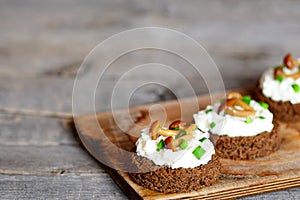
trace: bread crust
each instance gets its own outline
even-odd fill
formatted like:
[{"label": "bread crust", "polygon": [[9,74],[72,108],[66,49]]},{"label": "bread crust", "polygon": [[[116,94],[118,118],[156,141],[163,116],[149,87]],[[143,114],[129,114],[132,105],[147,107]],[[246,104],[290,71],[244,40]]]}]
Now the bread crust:
[{"label": "bread crust", "polygon": [[275,101],[274,101],[269,98],[264,96],[261,89],[259,89],[259,85],[257,83],[257,86],[254,91],[255,93],[254,97],[257,101],[261,101],[265,102],[269,104],[269,110],[274,114],[274,118],[280,121],[285,122],[295,122],[300,121],[300,103],[296,104],[293,104],[288,101],[289,102]]},{"label": "bread crust", "polygon": [[278,129],[279,129],[279,124],[275,121],[273,121],[274,127],[271,132],[264,132],[254,136],[248,136],[244,137],[240,136],[238,137],[220,136],[212,134],[210,138],[214,144],[216,153],[219,157],[228,159],[237,160],[249,160],[269,155],[279,149],[281,140]]},{"label": "bread crust", "polygon": [[215,155],[213,155],[211,160],[207,164],[203,165],[193,168],[181,168],[173,169],[166,166],[154,166],[153,162],[145,158],[138,156],[133,156],[133,162],[135,162],[137,168],[144,170],[145,165],[151,165],[155,168],[151,171],[143,173],[131,173],[129,174],[133,181],[139,185],[144,187],[148,189],[164,193],[181,193],[186,192],[195,191],[207,186],[211,185],[216,182],[219,178],[220,174],[220,165],[219,158]]}]

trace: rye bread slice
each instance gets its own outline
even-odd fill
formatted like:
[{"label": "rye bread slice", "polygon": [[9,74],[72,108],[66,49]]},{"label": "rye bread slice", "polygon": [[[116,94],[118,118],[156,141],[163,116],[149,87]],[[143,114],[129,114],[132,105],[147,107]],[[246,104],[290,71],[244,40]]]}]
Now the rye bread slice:
[{"label": "rye bread slice", "polygon": [[186,192],[195,191],[207,186],[211,185],[217,181],[220,175],[220,165],[219,158],[215,155],[213,155],[211,160],[207,164],[203,165],[193,168],[181,168],[173,169],[166,166],[155,166],[152,161],[142,157],[138,156],[133,156],[133,162],[136,163],[136,167],[144,170],[148,167],[154,167],[153,171],[142,173],[131,173],[129,174],[133,181],[139,185],[144,187],[148,189],[164,193],[179,193]]},{"label": "rye bread slice", "polygon": [[254,136],[238,137],[220,136],[212,134],[210,138],[214,144],[216,153],[219,157],[228,159],[237,160],[250,160],[255,158],[260,157],[266,156],[278,150],[281,142],[281,139],[278,131],[279,127],[278,123],[275,121],[273,121],[274,127],[271,132],[264,132]]},{"label": "rye bread slice", "polygon": [[269,110],[274,114],[274,118],[280,121],[285,122],[295,122],[300,121],[300,103],[298,104],[293,104],[288,101],[289,102],[284,102],[280,101],[276,102],[269,98],[264,96],[261,89],[259,89],[259,85],[257,83],[257,86],[254,91],[254,97],[257,101],[261,101],[265,102],[269,104]]}]

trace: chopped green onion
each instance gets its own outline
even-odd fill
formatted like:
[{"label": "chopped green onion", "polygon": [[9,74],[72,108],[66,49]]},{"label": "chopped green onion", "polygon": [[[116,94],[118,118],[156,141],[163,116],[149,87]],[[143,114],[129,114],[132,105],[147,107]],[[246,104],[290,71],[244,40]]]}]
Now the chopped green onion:
[{"label": "chopped green onion", "polygon": [[193,152],[192,152],[195,157],[196,157],[199,161],[201,157],[205,154],[205,150],[200,146],[199,146],[195,148]]},{"label": "chopped green onion", "polygon": [[263,116],[259,116],[259,119],[265,119],[265,117]]},{"label": "chopped green onion", "polygon": [[265,108],[266,109],[270,108],[268,107],[270,106],[266,103],[262,101],[259,102],[259,103],[261,107]]},{"label": "chopped green onion", "polygon": [[275,79],[276,80],[280,82],[280,84],[283,80],[283,77],[281,76],[276,76]]},{"label": "chopped green onion", "polygon": [[213,111],[212,109],[209,109],[204,112],[207,114]]},{"label": "chopped green onion", "polygon": [[180,148],[182,149],[186,149],[188,146],[188,144],[186,140],[182,139],[181,141]]},{"label": "chopped green onion", "polygon": [[199,140],[200,142],[204,142],[207,138],[204,137]]},{"label": "chopped green onion", "polygon": [[175,128],[172,129],[174,130],[180,130],[180,128],[179,127],[175,127]]},{"label": "chopped green onion", "polygon": [[245,122],[248,124],[254,121],[253,120],[253,119],[249,117],[247,117]]},{"label": "chopped green onion", "polygon": [[215,122],[211,122],[209,126],[211,127],[209,128],[213,128],[217,125],[216,124]]},{"label": "chopped green onion", "polygon": [[250,105],[251,100],[251,96],[247,95],[248,96],[243,96],[242,99],[246,104]]},{"label": "chopped green onion", "polygon": [[300,66],[299,64],[298,69],[300,72]]},{"label": "chopped green onion", "polygon": [[179,131],[179,132],[176,136],[175,134],[175,139],[176,139],[183,136],[187,134],[186,130],[183,130]]},{"label": "chopped green onion", "polygon": [[164,141],[162,138],[158,144],[157,143],[157,147],[156,151],[160,151],[164,146]]},{"label": "chopped green onion", "polygon": [[298,84],[292,84],[292,87],[295,93],[298,93],[300,90],[300,88]]}]

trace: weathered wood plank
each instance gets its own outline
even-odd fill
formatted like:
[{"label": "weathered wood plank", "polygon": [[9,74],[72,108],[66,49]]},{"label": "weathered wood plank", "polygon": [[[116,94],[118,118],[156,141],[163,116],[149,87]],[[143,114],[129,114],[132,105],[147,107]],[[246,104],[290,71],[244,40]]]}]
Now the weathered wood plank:
[{"label": "weathered wood plank", "polygon": [[[25,77],[17,79],[4,77],[0,79],[0,108],[12,108],[15,110],[30,110],[43,112],[44,111],[48,111],[65,114],[72,115],[72,95],[74,79],[70,78],[44,77]],[[148,87],[138,91],[134,95],[132,105],[137,105],[141,104],[168,100],[174,98],[174,95],[161,87],[155,86],[153,87]],[[96,107],[98,111],[104,111],[109,110],[113,85],[117,82],[114,79],[108,80],[112,77],[107,77],[103,84],[104,84],[106,89],[96,92]],[[130,88],[136,85],[135,81],[133,80],[121,85],[125,91]],[[183,96],[185,91],[182,86],[178,88],[178,93]],[[206,92],[205,86],[199,88],[202,92]],[[125,96],[120,95],[120,101],[125,100]],[[81,106],[86,106],[83,102]],[[84,103],[84,96],[83,101]]]},{"label": "weathered wood plank", "polygon": [[[15,1],[1,1],[0,41],[1,75],[1,106],[22,109],[33,109],[71,112],[71,96],[73,79],[80,63],[94,46],[111,35],[127,28],[150,24],[154,20],[157,26],[171,25],[170,27],[183,32],[194,38],[205,46],[219,67],[224,78],[226,87],[230,88],[244,86],[254,83],[263,69],[275,65],[287,51],[291,51],[299,55],[299,25],[298,20],[300,3],[293,1],[278,1],[269,5],[268,1],[240,2],[232,1],[225,3],[221,1],[203,3],[198,1],[169,3],[158,2],[154,5],[146,2],[132,0],[127,3],[119,3],[118,7],[108,1],[99,2],[95,1],[86,4],[79,1],[71,2],[58,2],[61,9],[57,9],[53,2],[34,3],[30,5]],[[139,102],[145,102],[174,98],[163,91],[156,94],[150,89],[139,94]],[[197,94],[205,92],[205,86],[195,83]],[[21,75],[28,77],[21,80],[15,80]],[[114,15],[108,8],[113,8],[118,15]],[[112,74],[117,74],[119,70],[115,70]],[[280,21],[285,23],[274,23],[274,21]],[[135,58],[141,61],[145,58]],[[186,11],[190,15],[183,15]],[[253,10],[258,13],[253,15]],[[71,7],[73,9],[62,9]],[[112,81],[105,84],[110,85]],[[236,7],[233,11],[232,6]]]},{"label": "weathered wood plank", "polygon": [[75,139],[74,133],[72,131],[71,127],[68,126],[67,120],[46,117],[32,116],[21,115],[11,114],[0,114],[0,146],[48,146],[71,145],[77,145],[78,143]]},{"label": "weathered wood plank", "polygon": [[[0,193],[1,199],[52,199],[128,199],[107,174],[91,174],[93,175],[85,174],[80,175],[70,174],[64,175],[17,175],[13,176],[7,175],[0,175]],[[292,188],[287,190],[274,192],[242,198],[246,200],[263,199],[299,199],[300,187],[296,188]]]},{"label": "weathered wood plank", "polygon": [[[233,0],[228,2],[218,1],[211,2],[195,1],[189,1],[189,3],[168,1],[152,3],[135,0],[131,0],[124,2],[118,2],[118,6],[109,1],[92,1],[87,4],[77,1],[32,3],[27,4],[17,1],[1,1],[0,8],[1,17],[0,30],[0,52],[1,64],[0,71],[2,75],[17,77],[20,73],[26,75],[73,76],[79,64],[94,46],[111,35],[130,28],[153,25],[172,28],[183,32],[202,43],[221,68],[228,68],[234,65],[239,68],[244,69],[251,63],[251,67],[260,64],[255,61],[259,58],[263,60],[267,59],[269,54],[274,55],[274,63],[278,61],[285,52],[291,51],[299,55],[299,42],[298,38],[300,27],[298,21],[300,4],[296,1],[265,1],[237,2]],[[57,3],[61,9],[56,7]]]},{"label": "weathered wood plank", "polygon": [[243,198],[240,199],[247,200],[259,200],[276,199],[291,199],[295,200],[300,198],[300,187],[295,187],[297,188],[291,188],[287,190],[279,191],[275,192],[265,193],[260,195],[256,195]]},{"label": "weathered wood plank", "polygon": [[75,145],[73,146],[54,146],[46,147],[24,146],[0,146],[0,174],[51,174],[74,173],[104,173],[104,170],[100,166],[88,153],[83,150],[80,146]]},{"label": "weathered wood plank", "polygon": [[79,175],[71,174],[66,175],[17,175],[13,176],[5,175],[0,175],[0,193],[1,199],[62,199],[123,199],[127,199],[127,198],[107,174],[83,174]]},{"label": "weathered wood plank", "polygon": [[[221,70],[227,88],[245,86],[253,83],[263,69],[276,64],[280,61],[283,54],[290,51],[296,55],[300,55],[299,44],[300,26],[299,22],[300,12],[300,3],[292,0],[284,1],[225,1],[203,1],[175,2],[170,0],[150,2],[146,1],[131,0],[115,3],[111,1],[92,1],[88,3],[79,1],[63,1],[49,2],[5,0],[0,2],[0,108],[6,107],[18,109],[49,110],[55,112],[71,112],[71,96],[73,79],[80,62],[94,46],[111,35],[130,28],[145,26],[159,26],[172,28],[184,32],[204,45]],[[1,144],[11,149],[6,151],[8,155],[0,154],[0,162],[2,167],[2,158],[17,155],[21,156],[21,146],[15,154],[8,151],[14,151],[13,145],[73,145],[73,141],[59,126],[57,121],[48,120],[54,131],[45,124],[45,119],[28,118],[20,120],[6,116],[0,118],[1,122],[0,130]],[[1,197],[11,199],[19,197],[25,199],[32,198],[36,199],[45,197],[54,198],[74,198],[66,195],[71,191],[80,190],[80,186],[72,188],[72,182],[77,183],[71,178],[60,183],[67,183],[68,187],[65,192],[58,183],[49,187],[47,183],[38,191],[32,189],[37,188],[39,177],[29,179],[31,183],[20,185],[21,182],[9,184],[8,190],[14,188],[11,195],[6,195],[7,190],[2,189],[3,181],[1,185]],[[163,90],[148,90],[137,92],[135,102],[139,104],[175,98]],[[36,152],[31,154],[36,165],[42,164],[40,167],[32,165],[29,171],[35,166],[44,173],[53,168],[55,164],[43,170],[43,164],[44,157],[51,157],[53,152],[57,152],[65,146],[56,146],[57,151],[47,150],[38,157]],[[274,198],[278,199],[298,199],[300,193],[298,188],[296,195],[290,190],[286,191],[258,196],[262,199]],[[95,198],[107,200],[108,196],[100,196],[111,188],[100,190],[96,187],[92,187],[82,198],[91,199],[94,189],[98,192]],[[43,150],[43,147],[34,147],[26,153]],[[12,179],[22,179],[18,176],[6,176]],[[66,159],[67,163],[62,163],[57,166],[66,166],[70,160]],[[24,168],[28,167],[23,157],[21,164],[25,164]],[[41,126],[32,124],[35,119]],[[198,86],[197,92],[201,92],[202,86]],[[114,70],[112,78],[118,73]],[[25,157],[30,161],[31,155]],[[2,142],[2,136],[7,143]],[[105,104],[98,106],[104,108]],[[54,163],[58,162],[55,157]],[[87,180],[83,185],[88,184]],[[58,130],[60,135],[56,135]],[[40,158],[40,162],[35,161]]]},{"label": "weathered wood plank", "polygon": [[[71,116],[72,108],[72,95],[74,78],[67,78],[42,76],[40,77],[24,77],[16,79],[11,77],[0,77],[0,108],[12,108],[18,110],[26,110],[60,112]],[[169,79],[167,74],[158,76],[153,73],[152,75],[148,74],[144,74],[150,82],[156,80],[159,84],[162,80],[171,87],[176,88],[177,91],[171,91],[161,86],[155,85],[140,87],[142,85],[135,79],[128,80],[118,85],[124,91],[128,91],[130,88],[140,88],[132,94],[131,106],[168,100],[175,98],[174,92],[176,92],[176,96],[183,98],[189,95],[185,87],[186,85],[178,83],[173,79]],[[225,66],[222,61],[219,61],[223,67],[220,71],[224,76],[224,83],[227,88],[234,88],[254,85],[262,70],[259,63],[250,62],[257,67],[244,68],[245,65],[241,64],[239,66],[233,65],[229,64]],[[96,90],[96,107],[98,111],[104,111],[109,109],[111,100],[112,91],[117,82],[120,77],[116,68],[111,72],[116,74],[106,76],[101,84],[101,89]],[[187,76],[196,94],[200,94],[207,93],[208,91],[205,83],[201,77],[195,75],[187,74]],[[124,92],[117,96],[120,102],[126,101],[126,96]],[[88,85],[85,87],[93,87],[93,85]],[[83,102],[84,102],[84,96],[82,96]],[[96,87],[96,83],[94,83],[94,87]],[[189,67],[185,70],[188,71]],[[85,106],[84,104],[80,106]]]},{"label": "weathered wood plank", "polygon": [[71,112],[72,93],[73,81],[72,79],[53,78],[32,77],[28,78],[23,78],[21,77],[17,79],[13,78],[1,78],[0,81],[0,104],[2,108],[4,107],[20,109],[48,110],[59,112]]}]

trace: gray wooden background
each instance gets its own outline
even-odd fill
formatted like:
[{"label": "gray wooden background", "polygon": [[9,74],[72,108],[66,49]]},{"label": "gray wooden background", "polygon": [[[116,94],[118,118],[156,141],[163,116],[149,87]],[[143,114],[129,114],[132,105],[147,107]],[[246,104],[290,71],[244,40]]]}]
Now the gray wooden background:
[{"label": "gray wooden background", "polygon": [[[149,1],[134,0],[116,1],[92,1],[66,0],[62,1],[14,0],[0,0],[0,199],[126,199],[126,197],[109,176],[78,144],[66,122],[72,115],[72,89],[77,70],[85,57],[96,45],[112,35],[132,28],[154,26],[170,28],[185,33],[203,45],[216,63],[223,77],[226,88],[232,88],[253,85],[263,70],[280,63],[283,55],[289,51],[300,58],[300,2],[295,0],[245,1],[232,0],[224,1],[176,1],[172,0],[162,1],[157,0]],[[151,87],[139,90],[132,105],[171,99],[175,97],[164,89]],[[249,197],[244,199],[300,199],[300,188],[292,189]],[[116,77],[113,71],[110,77],[105,80],[108,86]],[[206,93],[205,86],[199,85],[197,94]],[[107,102],[100,102],[99,110],[106,110]],[[179,92],[185,90],[178,85]]]}]

